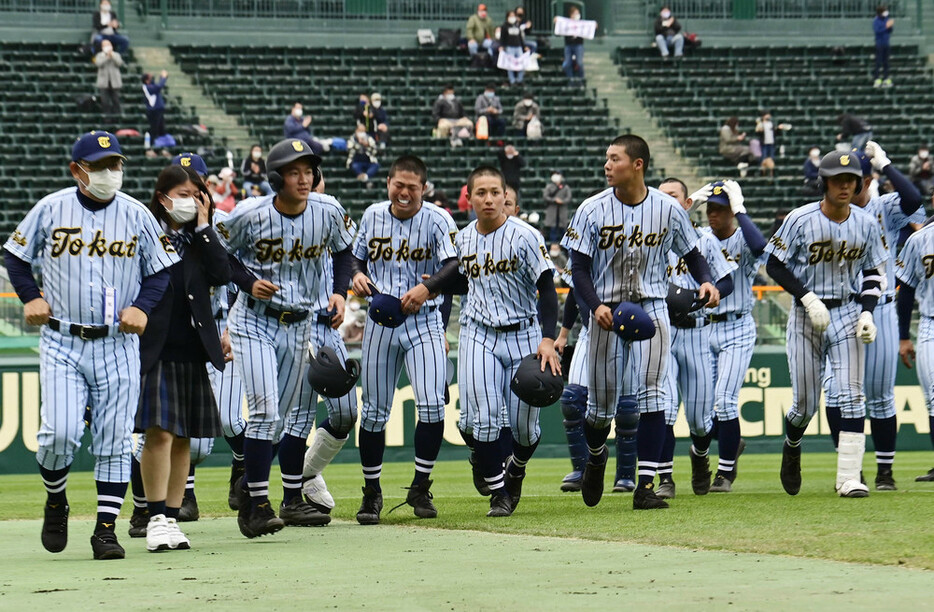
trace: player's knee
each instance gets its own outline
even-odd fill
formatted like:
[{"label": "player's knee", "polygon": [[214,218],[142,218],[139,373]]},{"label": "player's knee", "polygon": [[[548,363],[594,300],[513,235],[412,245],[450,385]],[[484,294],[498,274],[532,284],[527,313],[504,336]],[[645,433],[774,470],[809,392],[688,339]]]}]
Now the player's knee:
[{"label": "player's knee", "polygon": [[866,407],[867,415],[873,419],[886,419],[896,416],[896,411],[894,397],[882,399],[870,400],[866,401]]},{"label": "player's knee", "polygon": [[214,439],[212,438],[192,438],[190,441],[190,459],[191,465],[199,465],[210,455],[213,449]]},{"label": "player's knee", "polygon": [[130,456],[128,452],[124,454],[98,456],[95,463],[94,474],[95,480],[107,482],[128,482],[130,477]]},{"label": "player's knee", "polygon": [[476,441],[481,442],[496,442],[499,438],[501,429],[497,423],[484,423],[475,425],[473,429],[473,436]]},{"label": "player's knee", "polygon": [[436,423],[443,422],[445,413],[443,404],[436,406],[429,406],[419,407],[418,410],[419,421],[427,423]]}]

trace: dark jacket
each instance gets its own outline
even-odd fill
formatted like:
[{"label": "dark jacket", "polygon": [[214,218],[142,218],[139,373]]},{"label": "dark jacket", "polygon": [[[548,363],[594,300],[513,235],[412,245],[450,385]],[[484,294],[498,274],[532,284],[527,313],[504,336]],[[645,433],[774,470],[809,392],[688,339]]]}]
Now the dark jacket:
[{"label": "dark jacket", "polygon": [[147,110],[160,110],[165,108],[165,101],[163,95],[163,89],[167,81],[167,77],[164,78],[160,77],[159,78],[153,77],[149,83],[143,84],[144,102]]},{"label": "dark jacket", "polygon": [[[241,165],[241,179],[253,183],[261,183],[267,180],[267,173],[265,161],[262,157],[257,160],[253,160],[252,156],[247,156],[243,161]],[[259,173],[254,173],[251,165],[255,163],[259,168]]]},{"label": "dark jacket", "polygon": [[153,368],[161,359],[168,335],[172,333],[173,304],[175,300],[187,300],[190,313],[205,353],[216,369],[223,370],[225,363],[211,303],[211,288],[225,285],[232,279],[227,252],[220,242],[213,228],[209,226],[202,231],[195,233],[191,243],[184,251],[182,262],[173,267],[172,277],[163,297],[150,314],[146,329],[140,340],[141,370],[144,374]]},{"label": "dark jacket", "polygon": [[433,105],[432,112],[432,118],[435,123],[441,118],[448,119],[459,119],[465,116],[464,109],[459,99],[455,97],[454,101],[448,101],[444,99],[443,95],[439,95]]},{"label": "dark jacket", "polygon": [[[102,24],[101,19],[101,11],[98,10],[93,13],[92,18],[92,26],[95,32],[100,33],[105,33],[104,30],[110,29],[110,24]],[[111,11],[111,15],[112,19],[116,19],[116,13],[113,11]],[[115,34],[118,30],[114,28],[113,30]]]},{"label": "dark jacket", "polygon": [[670,36],[676,35],[681,32],[682,27],[680,23],[677,19],[674,19],[669,27],[665,27],[663,24],[663,19],[659,16],[656,20],[654,26],[655,35]]}]

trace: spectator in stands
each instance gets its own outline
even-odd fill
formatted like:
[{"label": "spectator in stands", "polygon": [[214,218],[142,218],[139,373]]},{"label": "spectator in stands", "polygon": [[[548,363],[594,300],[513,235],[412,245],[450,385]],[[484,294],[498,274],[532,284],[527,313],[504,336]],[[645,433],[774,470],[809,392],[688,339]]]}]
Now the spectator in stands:
[{"label": "spectator in stands", "polygon": [[307,143],[314,153],[320,156],[324,154],[327,149],[324,144],[315,138],[313,132],[309,127],[313,118],[309,115],[305,116],[303,112],[303,105],[299,102],[295,102],[292,108],[290,115],[285,119],[283,132],[286,139],[293,138],[299,139]]},{"label": "spectator in stands", "polygon": [[120,54],[114,50],[112,42],[106,39],[101,42],[101,52],[95,55],[94,62],[97,68],[97,86],[100,96],[101,109],[106,121],[115,122],[121,113],[120,101],[120,91],[122,87],[122,79],[121,68],[125,64]]},{"label": "spectator in stands", "polygon": [[363,124],[358,124],[355,132],[347,142],[347,152],[346,167],[351,170],[359,181],[370,181],[379,170],[380,166],[378,160],[378,147],[373,137],[369,135]]},{"label": "spectator in stands", "polygon": [[803,165],[804,183],[804,189],[805,195],[814,197],[822,195],[822,191],[818,188],[819,166],[821,158],[821,153],[819,147],[812,147],[809,151],[808,156]]},{"label": "spectator in stands", "polygon": [[911,158],[909,168],[909,175],[910,179],[923,195],[931,195],[934,191],[934,168],[932,168],[932,160],[930,156],[930,148],[926,145],[921,145],[918,149],[917,153]]},{"label": "spectator in stands", "polygon": [[234,181],[236,175],[232,168],[228,167],[223,167],[217,175],[210,175],[206,182],[217,209],[228,213],[232,211],[239,199],[240,190],[236,185]]},{"label": "spectator in stands", "polygon": [[518,196],[521,195],[521,171],[527,165],[526,161],[513,144],[507,143],[497,153],[500,168],[503,174],[506,185],[514,188]]},{"label": "spectator in stands", "polygon": [[720,130],[719,137],[719,153],[732,164],[736,164],[737,168],[744,177],[750,162],[754,162],[757,158],[751,151],[750,147],[743,143],[746,136],[745,132],[739,132],[738,127],[738,118],[734,116],[727,119]]},{"label": "spectator in stands", "polygon": [[784,123],[774,124],[770,111],[763,111],[757,120],[755,129],[756,133],[760,135],[761,141],[761,154],[760,171],[762,175],[774,176],[775,164],[774,160],[775,148],[776,132],[784,131],[790,129],[790,124]]},{"label": "spectator in stands", "polygon": [[[506,54],[515,58],[520,58],[528,49],[525,45],[523,32],[514,11],[510,10],[507,13],[505,22],[497,29],[497,36],[500,47]],[[524,77],[524,69],[522,70],[507,70],[507,73],[510,85],[522,84]]]},{"label": "spectator in stands", "polygon": [[[562,64],[562,68],[569,81],[570,86],[583,86],[584,72],[584,67],[583,63],[584,51],[583,45],[584,41],[583,37],[564,36],[564,60]],[[581,13],[578,7],[572,5],[569,11],[569,18],[575,20],[581,20]]]},{"label": "spectator in stands", "polygon": [[572,190],[566,183],[560,171],[554,170],[551,175],[550,180],[543,191],[543,199],[545,206],[545,227],[548,232],[547,238],[551,242],[558,242],[565,232],[568,225],[568,206],[572,197]]},{"label": "spectator in stands", "polygon": [[531,53],[536,53],[538,48],[538,44],[531,32],[533,27],[532,22],[526,18],[525,8],[522,6],[517,6],[514,10],[516,15],[517,21],[522,31],[526,47],[530,50]]},{"label": "spectator in stands", "polygon": [[476,55],[481,45],[491,56],[495,53],[494,41],[495,33],[495,26],[492,19],[487,12],[487,8],[485,4],[479,4],[477,12],[469,17],[466,27],[466,32],[468,49],[470,56]]},{"label": "spectator in stands", "polygon": [[682,27],[680,23],[673,15],[670,7],[666,5],[661,8],[659,15],[655,22],[654,28],[655,34],[655,41],[662,57],[668,59],[670,56],[669,46],[674,46],[674,57],[677,58],[683,57],[684,37],[681,31]]},{"label": "spectator in stands", "polygon": [[837,135],[836,140],[841,141],[847,138],[852,138],[851,147],[858,150],[863,150],[867,142],[873,138],[872,128],[864,119],[848,113],[843,113],[838,116],[837,120],[841,130]]},{"label": "spectator in stands", "polygon": [[[432,110],[432,118],[436,125],[436,137],[440,138],[449,137],[453,140],[469,136],[469,132],[474,123],[466,116],[463,106],[455,94],[453,85],[446,85],[434,103]],[[466,135],[463,130],[467,130]]]},{"label": "spectator in stands", "polygon": [[490,136],[501,136],[505,134],[506,122],[502,117],[503,109],[500,99],[496,94],[496,88],[495,84],[491,83],[486,86],[485,91],[476,97],[475,106],[475,118],[486,117]]},{"label": "spectator in stands", "polygon": [[506,216],[513,216],[518,217],[520,208],[517,195],[515,189],[507,184],[505,188],[504,203],[504,207]]},{"label": "spectator in stands", "polygon": [[889,75],[890,38],[894,25],[894,18],[890,17],[887,5],[878,5],[876,12],[877,14],[873,21],[873,28],[875,40],[875,48],[874,87],[892,87],[892,81]]},{"label": "spectator in stands", "polygon": [[146,114],[150,127],[150,136],[153,141],[166,133],[164,116],[165,110],[165,102],[163,94],[163,90],[167,82],[168,74],[167,70],[162,70],[159,79],[154,79],[153,75],[149,73],[145,73],[142,77],[144,101]]},{"label": "spectator in stands", "polygon": [[99,5],[99,10],[94,13],[92,19],[92,26],[93,30],[92,39],[92,44],[96,50],[100,48],[102,40],[109,40],[115,48],[118,54],[125,54],[129,46],[129,39],[125,36],[118,33],[120,25],[112,8],[110,0],[102,0]]},{"label": "spectator in stands", "polygon": [[389,121],[386,109],[382,107],[382,96],[377,92],[373,92],[371,96],[361,94],[357,107],[354,112],[356,123],[364,125],[367,132],[377,142],[380,149],[386,149],[389,139],[388,125]]},{"label": "spectator in stands", "polygon": [[512,125],[514,129],[515,135],[525,137],[528,124],[534,117],[540,121],[540,107],[534,100],[534,95],[530,92],[526,92],[521,100],[515,105],[513,114]]},{"label": "spectator in stands", "polygon": [[250,155],[244,159],[241,165],[241,174],[243,181],[243,189],[246,197],[252,197],[258,195],[269,195],[273,193],[271,186],[268,181],[266,166],[262,154],[262,147],[258,144],[252,145]]},{"label": "spectator in stands", "polygon": [[422,198],[425,201],[430,202],[444,209],[448,212],[452,212],[450,208],[450,203],[449,199],[445,193],[437,188],[433,182],[429,180],[425,185],[425,191]]}]

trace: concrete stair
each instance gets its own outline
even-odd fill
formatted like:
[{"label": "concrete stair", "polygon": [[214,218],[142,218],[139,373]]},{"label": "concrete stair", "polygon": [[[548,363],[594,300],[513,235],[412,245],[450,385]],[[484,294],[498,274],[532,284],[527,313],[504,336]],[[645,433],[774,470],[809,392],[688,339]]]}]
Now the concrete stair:
[{"label": "concrete stair", "polygon": [[133,51],[137,62],[144,72],[157,74],[164,69],[169,73],[168,90],[171,95],[180,97],[183,105],[192,108],[202,124],[212,128],[214,138],[221,142],[226,139],[227,147],[233,154],[235,160],[240,161],[252,145],[252,139],[246,128],[239,124],[237,118],[228,115],[202,92],[202,88],[180,69],[167,48],[162,46],[134,46]]}]

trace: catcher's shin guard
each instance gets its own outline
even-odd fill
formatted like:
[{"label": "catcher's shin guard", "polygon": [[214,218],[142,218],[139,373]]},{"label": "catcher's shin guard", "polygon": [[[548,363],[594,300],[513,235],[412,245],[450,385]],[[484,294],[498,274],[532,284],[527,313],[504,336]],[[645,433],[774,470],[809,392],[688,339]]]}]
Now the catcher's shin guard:
[{"label": "catcher's shin guard", "polygon": [[565,428],[573,471],[578,472],[583,472],[589,452],[584,434],[583,425],[586,412],[588,390],[585,386],[569,384],[565,386],[560,399],[561,407],[564,418],[563,424]]},{"label": "catcher's shin guard", "polygon": [[637,457],[636,437],[639,421],[639,412],[635,396],[629,395],[623,395],[618,402],[615,418],[615,427],[617,459],[616,481],[622,480],[635,480]]}]

